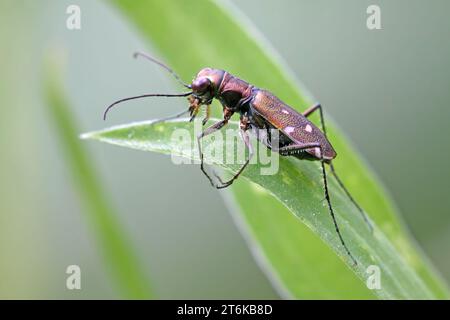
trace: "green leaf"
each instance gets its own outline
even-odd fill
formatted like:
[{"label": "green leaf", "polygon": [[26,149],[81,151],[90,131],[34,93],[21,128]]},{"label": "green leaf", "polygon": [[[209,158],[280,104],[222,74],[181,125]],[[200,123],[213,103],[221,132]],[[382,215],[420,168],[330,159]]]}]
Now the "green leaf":
[{"label": "green leaf", "polygon": [[[251,166],[243,175],[251,182],[240,180],[232,186],[231,194],[224,192],[242,229],[268,276],[286,295],[297,298],[371,298],[374,294],[381,298],[449,298],[448,289],[411,240],[397,218],[393,205],[371,171],[359,158],[343,136],[326,117],[330,139],[339,154],[335,165],[345,183],[376,225],[374,235],[370,234],[356,210],[331,178],[331,195],[343,236],[359,264],[354,268],[339,243],[326,207],[322,204],[323,192],[318,164],[286,158],[280,159],[280,171],[275,176],[261,176],[257,165]],[[313,102],[283,65],[274,51],[240,13],[229,5],[212,1],[155,1],[112,1],[130,20],[145,39],[149,40],[163,55],[165,61],[185,79],[192,79],[198,70],[206,66],[224,69],[260,87],[267,88],[300,112]],[[146,123],[114,128],[84,136],[128,147],[165,153],[180,152],[189,157],[194,156],[195,146],[170,140],[173,130],[180,127],[192,131],[191,124],[176,122],[153,125]],[[381,268],[382,289],[370,291],[365,287],[367,266],[375,264]],[[332,250],[350,267],[345,268]],[[235,166],[224,165],[226,170],[236,170]],[[293,219],[292,213],[309,228]]]},{"label": "green leaf", "polygon": [[85,212],[98,242],[108,270],[117,282],[121,294],[126,298],[139,299],[152,298],[152,294],[147,277],[119,221],[113,208],[92,168],[89,156],[77,137],[77,129],[74,117],[70,112],[71,109],[63,93],[60,69],[54,61],[59,61],[60,56],[52,53],[53,62],[47,64],[45,83],[45,95],[49,113],[54,124],[55,131],[60,140],[73,180],[76,189],[85,207]]},{"label": "green leaf", "polygon": [[[330,179],[330,189],[332,190],[334,207],[339,217],[341,231],[344,235],[351,251],[358,261],[358,266],[354,267],[340,244],[323,199],[320,168],[316,163],[302,161],[289,157],[279,157],[279,171],[273,175],[261,175],[261,168],[265,166],[259,163],[251,165],[242,175],[254,183],[243,189],[238,187],[236,194],[242,192],[246,195],[253,193],[254,199],[272,201],[264,189],[274,196],[321,238],[331,246],[335,251],[357,274],[362,279],[366,278],[365,270],[369,265],[376,265],[380,267],[383,277],[382,289],[375,291],[379,296],[385,298],[434,298],[433,292],[423,280],[399,253],[382,231],[376,228],[374,234],[370,234],[356,209],[342,193],[334,180]],[[154,151],[199,161],[195,139],[200,129],[186,120],[160,123],[145,122],[115,127],[97,132],[83,134],[83,138],[94,139],[121,146],[146,151]],[[226,164],[213,156],[234,154],[236,160],[238,151],[233,139],[223,139],[224,143],[220,144],[220,132],[203,143],[206,161],[220,165],[231,172],[236,172],[240,164]],[[285,250],[292,255],[298,255],[297,247],[286,241],[278,250]],[[247,199],[245,212],[256,211],[252,199]],[[273,239],[266,236],[275,236],[275,231],[267,232],[261,242],[266,239],[268,247]],[[284,230],[279,230],[281,238],[290,229],[290,225],[284,225]],[[294,279],[297,272],[301,273],[302,265],[297,269],[284,271],[292,272]],[[315,266],[311,265],[309,274],[317,273]],[[237,124],[233,123],[228,128],[238,130]],[[277,216],[279,211],[270,211],[271,216]],[[277,219],[273,219],[273,223],[277,225]],[[290,284],[283,282],[288,288]],[[305,241],[304,246],[310,244]],[[297,231],[295,227],[291,231]],[[319,258],[316,262],[321,263]],[[290,222],[295,225],[295,221]]]}]

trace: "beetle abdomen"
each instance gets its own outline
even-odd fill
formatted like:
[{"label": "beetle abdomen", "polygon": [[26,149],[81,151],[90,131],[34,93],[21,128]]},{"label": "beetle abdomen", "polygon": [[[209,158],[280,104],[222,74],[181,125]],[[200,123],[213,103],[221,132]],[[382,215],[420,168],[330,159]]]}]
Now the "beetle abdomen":
[{"label": "beetle abdomen", "polygon": [[[253,111],[270,123],[284,134],[291,139],[293,144],[311,144],[316,143],[320,145],[322,149],[324,159],[329,160],[336,158],[336,153],[330,143],[320,129],[316,127],[313,123],[300,113],[283,102],[271,93],[265,90],[257,89],[250,104]],[[307,152],[314,157],[320,158],[320,150],[308,149]]]}]

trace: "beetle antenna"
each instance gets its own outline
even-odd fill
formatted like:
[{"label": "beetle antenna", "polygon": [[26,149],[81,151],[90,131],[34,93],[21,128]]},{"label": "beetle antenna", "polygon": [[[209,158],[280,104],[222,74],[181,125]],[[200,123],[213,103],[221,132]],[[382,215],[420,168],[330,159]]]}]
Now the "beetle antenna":
[{"label": "beetle antenna", "polygon": [[114,106],[120,103],[130,100],[143,98],[148,97],[184,97],[188,96],[193,93],[191,92],[185,92],[187,93],[173,94],[146,94],[125,98],[116,101],[107,107],[103,115],[103,120],[106,120],[106,116],[110,109]]},{"label": "beetle antenna", "polygon": [[169,67],[163,63],[159,61],[147,54],[142,52],[135,52],[133,55],[134,58],[138,58],[139,56],[151,61],[157,64],[168,71],[168,72],[172,74],[177,81],[185,87],[190,89],[191,87],[190,85],[186,83]]}]

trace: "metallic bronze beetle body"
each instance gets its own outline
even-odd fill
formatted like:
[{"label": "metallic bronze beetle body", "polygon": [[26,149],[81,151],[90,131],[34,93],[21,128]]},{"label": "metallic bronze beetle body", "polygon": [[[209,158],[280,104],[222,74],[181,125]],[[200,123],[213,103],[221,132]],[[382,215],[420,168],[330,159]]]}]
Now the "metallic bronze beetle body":
[{"label": "metallic bronze beetle body", "polygon": [[[201,70],[190,84],[184,83],[175,72],[167,66],[153,58],[143,53],[138,53],[134,56],[141,56],[161,66],[171,73],[180,83],[191,91],[179,94],[146,94],[119,100],[110,105],[105,111],[104,116],[114,105],[129,100],[146,97],[188,97],[189,103],[188,110],[174,116],[159,120],[163,121],[189,113],[191,122],[197,115],[202,106],[206,106],[206,115],[203,121],[203,126],[207,123],[210,113],[210,105],[213,99],[219,100],[223,108],[223,119],[202,131],[197,138],[202,171],[213,186],[219,189],[227,187],[233,183],[247,166],[253,154],[253,148],[247,133],[249,129],[256,129],[258,139],[268,147],[284,156],[294,156],[299,159],[316,160],[321,162],[325,198],[336,230],[343,247],[356,266],[357,262],[348,249],[340,232],[329,196],[325,163],[330,166],[331,172],[342,189],[360,212],[371,231],[372,227],[364,212],[352,197],[336,173],[332,161],[337,155],[327,137],[321,104],[314,105],[302,113],[296,111],[267,90],[260,89],[220,69],[205,68]],[[224,181],[215,173],[216,181],[205,170],[201,145],[202,138],[219,130],[226,125],[234,113],[238,113],[240,117],[240,132],[242,139],[249,151],[249,155],[246,161],[236,174],[229,181]],[[322,131],[306,118],[319,109],[322,127]],[[271,137],[271,130],[276,130],[278,134],[278,141],[274,144]]]},{"label": "metallic bronze beetle body", "polygon": [[[195,118],[200,106],[204,104],[208,107],[214,97],[222,103],[225,125],[234,113],[240,113],[240,128],[245,131],[249,129],[276,129],[280,131],[278,151],[283,154],[290,153],[301,159],[330,161],[336,157],[336,153],[325,135],[310,121],[306,117],[321,106],[317,105],[303,114],[299,113],[268,91],[256,87],[234,76],[223,70],[204,68],[198,74],[191,84],[193,93],[190,99],[190,108]],[[271,141],[261,141],[271,148]],[[288,152],[293,150],[292,146],[297,146],[297,152]],[[270,140],[270,135],[259,136]]]}]

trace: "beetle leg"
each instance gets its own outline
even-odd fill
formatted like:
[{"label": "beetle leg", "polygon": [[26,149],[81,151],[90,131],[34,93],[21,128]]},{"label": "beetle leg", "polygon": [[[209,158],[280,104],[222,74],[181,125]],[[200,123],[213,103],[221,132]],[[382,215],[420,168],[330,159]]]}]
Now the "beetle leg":
[{"label": "beetle leg", "polygon": [[341,180],[338,176],[332,163],[330,161],[329,165],[332,173],[339,185],[343,190],[346,194],[349,199],[359,211],[361,215],[368,227],[371,233],[373,233],[373,226],[372,224],[363,210],[354,199]]},{"label": "beetle leg", "polygon": [[287,156],[294,155],[304,150],[317,148],[321,149],[321,148],[320,144],[316,143],[306,143],[304,144],[293,144],[286,146],[278,148],[279,147],[272,146],[273,150],[278,152],[283,156]]},{"label": "beetle leg", "polygon": [[197,136],[198,148],[201,164],[200,168],[205,175],[208,179],[213,187],[217,187],[216,186],[213,181],[213,180],[210,176],[206,171],[204,167],[204,158],[201,146],[201,139],[219,130],[228,123],[229,118],[227,117],[223,119],[223,120],[216,123],[209,127],[203,131]]},{"label": "beetle leg", "polygon": [[227,187],[231,185],[239,176],[244,170],[249,163],[254,154],[252,145],[248,134],[246,130],[240,129],[240,135],[242,140],[244,141],[245,145],[249,151],[249,155],[245,163],[244,164],[234,176],[229,180],[225,182],[214,172],[213,172],[215,176],[219,181],[221,185],[215,187],[218,189],[222,189]]},{"label": "beetle leg", "polygon": [[189,110],[185,110],[185,111],[178,113],[174,115],[152,121],[152,124],[154,124],[171,120],[178,118],[190,112]]},{"label": "beetle leg", "polygon": [[206,105],[205,116],[202,121],[202,125],[204,126],[206,124],[210,117],[210,104],[208,104]]},{"label": "beetle leg", "polygon": [[322,106],[319,104],[321,103],[316,103],[316,104],[312,106],[306,110],[301,114],[306,117],[307,117],[319,109],[320,114],[320,118],[321,122],[322,130],[325,136],[326,136],[326,129],[324,120]]},{"label": "beetle leg", "polygon": [[189,96],[188,99],[190,105],[189,108],[190,116],[190,120],[188,121],[192,122],[195,118],[199,111],[201,105],[199,99],[193,96]]},{"label": "beetle leg", "polygon": [[335,228],[336,231],[340,239],[340,241],[347,253],[353,261],[354,266],[358,265],[356,260],[350,252],[344,241],[344,240],[340,232],[334,212],[332,207],[328,189],[327,177],[325,167],[325,162],[323,158],[322,152],[322,148],[320,146],[322,172],[324,185],[325,196],[328,204],[329,211],[333,221]]},{"label": "beetle leg", "polygon": [[[361,206],[356,202],[347,189],[340,178],[338,176],[336,172],[334,167],[331,162],[327,163],[330,165],[331,172],[335,178],[339,185],[345,193],[349,199],[359,211],[363,219],[367,225],[371,233],[372,232],[373,234],[373,226],[371,222],[369,220],[366,214],[363,210]],[[304,111],[303,114],[306,117],[313,113],[318,109],[319,109],[322,128],[325,137],[327,137],[326,132],[324,118],[323,114],[322,107],[320,104],[316,104]]]},{"label": "beetle leg", "polygon": [[193,108],[191,111],[190,109],[190,114],[191,116],[189,121],[192,122],[195,118],[197,115],[199,111],[200,107],[197,107]]},{"label": "beetle leg", "polygon": [[293,155],[299,151],[314,148],[319,148],[320,152],[320,159],[321,163],[323,180],[324,184],[324,192],[327,202],[329,210],[331,216],[337,233],[341,243],[349,257],[350,257],[355,265],[358,263],[349,250],[341,234],[330,199],[328,187],[327,178],[325,167],[326,160],[323,158],[323,154],[321,145],[316,143],[308,143],[306,144],[296,144],[282,147],[278,150],[281,155]]}]

